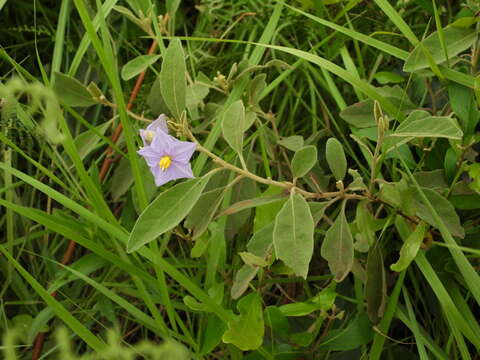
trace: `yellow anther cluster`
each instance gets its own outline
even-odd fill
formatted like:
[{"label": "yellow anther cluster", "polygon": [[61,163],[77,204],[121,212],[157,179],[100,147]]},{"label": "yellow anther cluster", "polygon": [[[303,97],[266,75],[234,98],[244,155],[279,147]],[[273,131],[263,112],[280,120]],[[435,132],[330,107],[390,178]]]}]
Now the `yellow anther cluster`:
[{"label": "yellow anther cluster", "polygon": [[167,170],[170,166],[172,161],[171,160],[170,156],[164,156],[160,159],[159,164],[159,165],[162,170],[163,171]]}]

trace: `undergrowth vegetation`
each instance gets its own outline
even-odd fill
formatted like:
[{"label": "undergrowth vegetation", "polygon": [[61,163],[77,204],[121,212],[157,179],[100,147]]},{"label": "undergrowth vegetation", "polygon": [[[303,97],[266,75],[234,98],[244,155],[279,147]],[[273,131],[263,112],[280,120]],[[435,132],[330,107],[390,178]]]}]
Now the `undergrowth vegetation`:
[{"label": "undergrowth vegetation", "polygon": [[479,128],[480,80],[479,3],[475,0],[370,0],[287,1],[267,0],[165,0],[0,0],[0,155],[0,350],[7,359],[478,359],[480,351],[480,199]]}]

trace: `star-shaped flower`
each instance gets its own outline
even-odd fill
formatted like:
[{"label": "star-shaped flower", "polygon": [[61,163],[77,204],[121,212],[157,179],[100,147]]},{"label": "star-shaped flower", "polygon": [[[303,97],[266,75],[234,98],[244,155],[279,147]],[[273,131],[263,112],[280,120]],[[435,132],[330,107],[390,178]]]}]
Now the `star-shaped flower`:
[{"label": "star-shaped flower", "polygon": [[[171,136],[166,132],[162,130],[162,126],[159,121],[156,126],[155,130],[149,130],[148,128],[144,131],[153,131],[152,140],[144,147],[137,152],[144,157],[151,171],[154,176],[156,185],[160,186],[169,181],[181,178],[194,178],[189,161],[195,150],[196,144],[191,142],[181,141]],[[144,138],[144,142],[149,139]],[[154,121],[150,126],[154,125]]]},{"label": "star-shaped flower", "polygon": [[148,125],[146,129],[141,129],[140,131],[140,135],[143,141],[145,146],[150,145],[152,142],[154,138],[155,134],[158,130],[162,131],[167,134],[169,133],[168,128],[166,120],[166,116],[162,113],[158,118]]}]

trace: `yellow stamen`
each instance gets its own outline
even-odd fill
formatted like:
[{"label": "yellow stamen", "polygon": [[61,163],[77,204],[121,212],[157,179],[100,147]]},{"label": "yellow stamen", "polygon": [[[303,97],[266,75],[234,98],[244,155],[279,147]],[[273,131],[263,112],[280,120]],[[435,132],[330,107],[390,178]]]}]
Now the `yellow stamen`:
[{"label": "yellow stamen", "polygon": [[172,161],[170,156],[165,156],[160,159],[159,164],[159,165],[163,172],[164,171],[170,167]]},{"label": "yellow stamen", "polygon": [[151,143],[152,142],[155,135],[155,132],[154,131],[146,130],[144,134],[145,135],[145,139],[147,143]]}]

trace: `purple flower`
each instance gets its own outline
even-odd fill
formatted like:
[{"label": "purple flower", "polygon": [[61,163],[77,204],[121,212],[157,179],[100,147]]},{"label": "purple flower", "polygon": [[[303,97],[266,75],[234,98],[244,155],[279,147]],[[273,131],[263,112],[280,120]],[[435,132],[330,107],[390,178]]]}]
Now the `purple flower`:
[{"label": "purple flower", "polygon": [[156,185],[160,186],[169,181],[181,178],[194,178],[189,161],[195,150],[197,144],[190,142],[181,141],[169,135],[161,129],[161,125],[157,125],[152,141],[147,145],[139,150],[137,153],[144,157],[151,171],[154,176]]},{"label": "purple flower", "polygon": [[169,133],[168,128],[166,120],[166,116],[162,113],[160,116],[149,125],[148,125],[146,129],[141,129],[140,131],[140,135],[143,141],[145,146],[149,145],[153,140],[157,131],[162,131],[167,134]]}]

